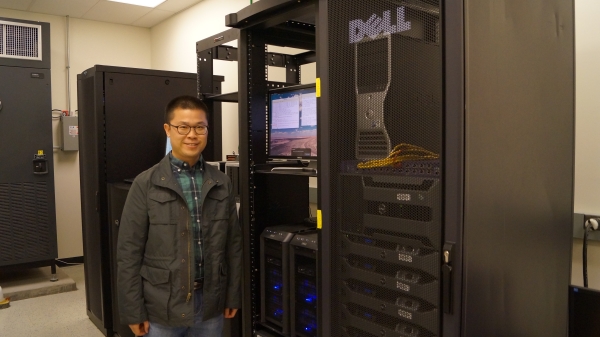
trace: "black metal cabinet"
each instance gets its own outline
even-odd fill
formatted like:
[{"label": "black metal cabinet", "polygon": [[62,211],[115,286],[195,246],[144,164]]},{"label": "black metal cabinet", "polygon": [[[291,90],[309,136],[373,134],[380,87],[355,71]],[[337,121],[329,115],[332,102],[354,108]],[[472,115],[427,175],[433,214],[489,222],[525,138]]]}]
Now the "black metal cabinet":
[{"label": "black metal cabinet", "polygon": [[[41,69],[0,66],[0,100],[2,108],[0,110],[0,142],[2,146],[0,152],[0,187],[0,240],[5,243],[0,246],[0,266],[6,266],[43,261],[53,261],[57,256],[54,181],[50,84],[50,69]],[[35,163],[33,158],[42,151],[44,158]],[[34,78],[31,74],[43,74],[43,78]]]},{"label": "black metal cabinet", "polygon": [[55,260],[58,256],[57,245],[52,125],[51,112],[50,23],[37,22],[1,18],[0,33],[0,40],[0,201],[0,267],[18,268],[51,265],[55,275]]},{"label": "black metal cabinet", "polygon": [[121,182],[125,179],[132,178],[159,162],[165,154],[166,137],[163,127],[165,106],[172,98],[182,95],[196,96],[197,85],[196,74],[116,67],[98,65],[78,75],[78,93],[80,145],[80,178],[87,308],[89,317],[104,334],[111,335],[113,330],[113,296],[112,281],[115,276],[111,261],[110,243],[112,239],[110,230],[108,184]]},{"label": "black metal cabinet", "polygon": [[116,253],[120,222],[121,217],[125,203],[131,184],[125,183],[115,183],[113,184],[108,184],[108,208],[109,214],[108,218],[109,222],[108,226],[109,236],[110,271],[113,276],[111,279],[112,296],[112,312],[113,332],[117,334],[121,337],[134,337],[133,333],[127,324],[120,324],[118,301],[117,282],[117,255]]}]

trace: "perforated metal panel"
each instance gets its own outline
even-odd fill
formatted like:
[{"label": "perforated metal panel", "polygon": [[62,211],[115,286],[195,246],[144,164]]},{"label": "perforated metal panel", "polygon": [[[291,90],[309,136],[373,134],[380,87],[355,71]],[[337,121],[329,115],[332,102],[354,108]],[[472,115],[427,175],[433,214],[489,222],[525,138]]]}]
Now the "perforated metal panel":
[{"label": "perforated metal panel", "polygon": [[9,58],[27,59],[32,60],[42,60],[41,33],[41,26],[14,22],[0,21],[0,57]]},{"label": "perforated metal panel", "polygon": [[48,188],[46,182],[30,183],[18,183],[0,184],[0,243],[0,264],[4,262],[26,262],[39,259],[46,259],[53,254],[54,245],[50,242],[48,232],[51,232],[50,224],[54,222],[49,218],[48,201]]},{"label": "perforated metal panel", "polygon": [[[443,136],[442,85],[442,54],[440,42],[440,5],[438,1],[397,2],[384,0],[362,1],[330,0],[328,9],[329,65],[329,126],[331,172],[330,203],[333,207],[331,241],[332,253],[332,336],[385,336],[426,337],[439,336],[441,311],[442,181]],[[403,148],[394,159],[386,162],[368,162],[375,159],[385,159],[399,144],[408,144],[428,151],[430,158],[419,152],[417,156]]]}]

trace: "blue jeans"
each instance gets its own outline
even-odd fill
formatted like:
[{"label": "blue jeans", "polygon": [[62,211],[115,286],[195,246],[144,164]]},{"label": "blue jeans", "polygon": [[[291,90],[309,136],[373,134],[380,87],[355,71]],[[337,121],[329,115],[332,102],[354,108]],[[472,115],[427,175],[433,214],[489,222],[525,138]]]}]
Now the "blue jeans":
[{"label": "blue jeans", "polygon": [[223,314],[203,322],[202,319],[203,310],[202,303],[202,288],[194,291],[194,327],[170,327],[161,325],[156,323],[150,322],[149,332],[145,337],[220,337],[222,334],[224,319]]}]

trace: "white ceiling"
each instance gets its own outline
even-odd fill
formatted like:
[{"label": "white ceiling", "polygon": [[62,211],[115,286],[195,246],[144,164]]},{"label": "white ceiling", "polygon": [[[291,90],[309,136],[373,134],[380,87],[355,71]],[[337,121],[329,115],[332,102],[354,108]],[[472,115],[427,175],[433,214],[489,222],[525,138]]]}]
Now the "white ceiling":
[{"label": "white ceiling", "polygon": [[167,0],[155,8],[144,7],[103,0],[0,0],[0,8],[11,9],[39,13],[63,16],[69,15],[69,17],[114,23],[144,27],[149,28],[165,20],[171,16],[202,1],[203,0]]}]

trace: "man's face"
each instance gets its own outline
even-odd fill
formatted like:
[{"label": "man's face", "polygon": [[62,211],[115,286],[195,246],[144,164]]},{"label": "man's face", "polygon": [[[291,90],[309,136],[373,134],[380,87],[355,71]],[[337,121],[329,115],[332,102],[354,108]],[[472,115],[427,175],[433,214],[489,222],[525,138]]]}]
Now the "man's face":
[{"label": "man's face", "polygon": [[[173,117],[169,124],[164,124],[165,131],[170,140],[172,147],[172,153],[174,157],[188,163],[190,165],[194,165],[199,158],[207,143],[207,134],[203,135],[198,135],[193,127],[199,126],[209,126],[205,111],[195,109],[194,110],[176,108],[173,113]],[[191,131],[186,135],[181,135],[176,128],[170,125],[178,126],[185,125],[192,127]]]}]

